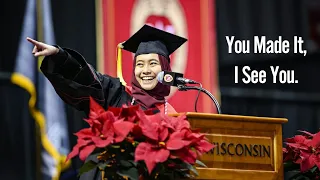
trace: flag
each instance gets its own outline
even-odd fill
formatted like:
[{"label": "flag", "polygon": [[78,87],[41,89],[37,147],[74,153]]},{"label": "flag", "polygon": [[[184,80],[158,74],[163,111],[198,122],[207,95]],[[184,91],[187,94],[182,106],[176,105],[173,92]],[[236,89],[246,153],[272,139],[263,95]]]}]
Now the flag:
[{"label": "flag", "polygon": [[26,9],[17,54],[14,72],[11,78],[12,83],[17,85],[26,90],[30,94],[29,109],[32,116],[35,120],[40,133],[41,145],[41,152],[38,152],[41,159],[41,167],[38,168],[41,173],[41,179],[45,180],[49,179],[58,180],[62,170],[68,167],[71,163],[65,164],[65,160],[66,156],[69,152],[69,143],[66,118],[66,114],[63,101],[59,97],[51,84],[39,70],[37,60],[32,53],[33,45],[26,40],[26,37],[30,37],[48,44],[55,44],[55,40],[51,12],[51,4],[50,0],[27,0],[26,5]]}]

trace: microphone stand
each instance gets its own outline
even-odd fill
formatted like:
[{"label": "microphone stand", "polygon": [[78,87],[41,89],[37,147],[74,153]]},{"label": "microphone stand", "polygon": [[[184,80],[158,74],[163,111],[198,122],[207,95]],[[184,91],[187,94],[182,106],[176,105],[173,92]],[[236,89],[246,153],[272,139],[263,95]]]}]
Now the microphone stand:
[{"label": "microphone stand", "polygon": [[195,86],[178,85],[177,85],[179,91],[195,90],[197,90],[203,92],[210,97],[212,101],[213,101],[216,108],[217,108],[218,114],[221,114],[221,111],[220,106],[217,100],[216,99],[210,92],[203,88]]}]

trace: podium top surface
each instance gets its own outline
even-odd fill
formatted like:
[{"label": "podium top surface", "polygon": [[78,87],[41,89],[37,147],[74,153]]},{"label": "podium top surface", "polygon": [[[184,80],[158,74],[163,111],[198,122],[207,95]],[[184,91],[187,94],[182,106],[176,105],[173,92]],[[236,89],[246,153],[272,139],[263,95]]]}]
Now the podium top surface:
[{"label": "podium top surface", "polygon": [[169,114],[172,116],[177,116],[182,114],[186,114],[187,118],[191,118],[210,119],[218,120],[231,121],[239,121],[256,122],[260,122],[275,123],[280,124],[289,122],[288,121],[288,119],[284,118],[263,117],[253,116],[234,115],[222,114],[200,113],[194,112],[193,112],[180,112],[182,113],[174,114]]}]

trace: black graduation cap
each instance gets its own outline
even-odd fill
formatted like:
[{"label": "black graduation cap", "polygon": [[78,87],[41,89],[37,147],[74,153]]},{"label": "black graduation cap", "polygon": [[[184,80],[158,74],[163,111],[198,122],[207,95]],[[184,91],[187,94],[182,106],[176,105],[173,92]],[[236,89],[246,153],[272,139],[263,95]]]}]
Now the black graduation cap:
[{"label": "black graduation cap", "polygon": [[170,60],[169,56],[177,49],[188,40],[184,38],[153,27],[148,25],[145,25],[133,35],[126,41],[122,44],[122,48],[133,53],[137,56],[141,54],[145,54],[154,53],[162,55],[168,59],[170,62]]}]

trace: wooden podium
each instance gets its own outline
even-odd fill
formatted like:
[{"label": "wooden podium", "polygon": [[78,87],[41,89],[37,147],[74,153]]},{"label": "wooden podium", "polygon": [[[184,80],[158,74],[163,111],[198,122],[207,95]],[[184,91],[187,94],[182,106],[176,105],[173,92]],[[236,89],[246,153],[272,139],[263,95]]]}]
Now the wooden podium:
[{"label": "wooden podium", "polygon": [[187,117],[193,129],[194,128],[200,128],[202,133],[206,134],[208,139],[217,146],[210,152],[202,156],[200,160],[208,166],[208,168],[202,168],[198,167],[199,177],[196,179],[203,179],[234,180],[238,179],[263,180],[284,180],[283,173],[282,138],[282,124],[287,122],[289,120],[282,118],[271,118],[229,115],[198,113],[192,113],[188,112]]}]

